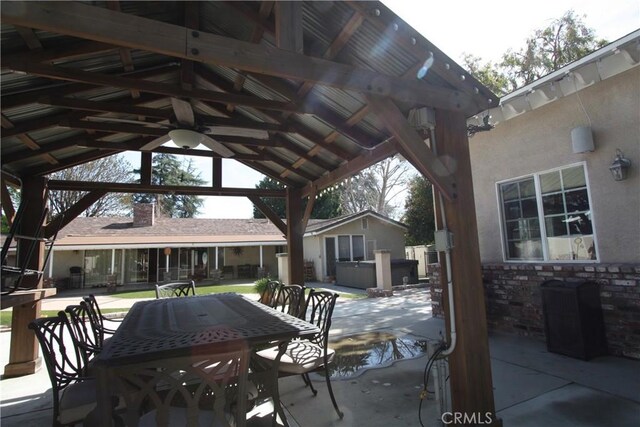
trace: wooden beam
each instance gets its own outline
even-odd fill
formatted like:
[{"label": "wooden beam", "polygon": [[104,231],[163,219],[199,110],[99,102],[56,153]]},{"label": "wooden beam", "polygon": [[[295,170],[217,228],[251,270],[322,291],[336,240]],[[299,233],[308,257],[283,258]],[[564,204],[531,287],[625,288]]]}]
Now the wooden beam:
[{"label": "wooden beam", "polygon": [[15,208],[8,189],[7,183],[3,179],[0,186],[1,196],[0,200],[2,204],[2,210],[4,211],[9,227],[12,224],[15,216]]},{"label": "wooden beam", "polygon": [[307,199],[307,202],[302,220],[302,227],[301,225],[302,230],[306,230],[308,222],[310,218],[315,204],[316,198],[317,193],[315,187],[312,187],[311,191]]},{"label": "wooden beam", "polygon": [[302,9],[302,3],[291,1],[277,1],[275,7],[275,32],[276,44],[278,48],[302,54],[304,50],[303,42]]},{"label": "wooden beam", "polygon": [[455,176],[457,197],[451,200],[445,200],[443,205],[448,229],[453,233],[455,245],[451,250],[451,264],[455,310],[455,320],[457,327],[457,346],[449,358],[452,409],[453,413],[490,413],[495,419],[495,410],[483,286],[470,158],[466,128],[466,120],[463,114],[437,110],[435,132],[438,152],[453,159],[456,163]]},{"label": "wooden beam", "polygon": [[[429,84],[421,80],[403,80],[372,71],[322,59],[307,57],[301,54],[208,33],[189,31],[183,27],[80,3],[32,2],[4,2],[1,14],[3,22],[113,44],[118,46],[144,50],[174,57],[302,81],[312,82],[373,95],[388,96],[402,102],[410,102],[455,111],[466,110],[470,115],[482,110],[471,97],[453,90]],[[229,100],[225,103],[238,104]]]},{"label": "wooden beam", "polygon": [[264,166],[262,164],[255,161],[245,160],[244,159],[240,160],[236,159],[236,160],[245,165],[277,181],[288,186],[295,186],[301,184],[293,179],[278,176],[276,172],[271,169]]},{"label": "wooden beam", "polygon": [[140,152],[140,183],[144,185],[151,185],[152,179],[152,152]]},{"label": "wooden beam", "polygon": [[97,122],[84,120],[61,120],[58,126],[76,129],[81,129],[106,132],[135,134],[140,135],[154,136],[158,137],[167,135],[169,129],[122,123]]},{"label": "wooden beam", "polygon": [[39,39],[35,33],[31,28],[27,28],[20,26],[15,26],[16,31],[20,34],[25,43],[30,50],[42,49],[42,45]]},{"label": "wooden beam", "polygon": [[222,158],[212,158],[212,187],[218,189],[222,188]]},{"label": "wooden beam", "polygon": [[[39,99],[46,96],[57,97],[66,96],[72,94],[77,95],[83,92],[95,90],[95,84],[73,83],[64,84],[56,83],[50,87],[46,86],[32,92],[11,94],[3,94],[2,99],[2,109],[7,110],[13,108],[19,107],[33,103],[37,103]],[[129,73],[127,73],[127,77],[136,79],[151,78],[159,75],[173,72],[176,68],[176,64],[170,63],[163,66],[154,67]],[[31,58],[30,62],[38,63]]]},{"label": "wooden beam", "polygon": [[[25,145],[32,150],[40,150],[40,145],[27,135],[18,135],[18,139]],[[9,132],[16,127],[3,113],[1,116],[1,122],[2,128],[6,130],[2,132],[4,137],[5,132]],[[50,154],[46,153],[41,155],[48,163],[53,164],[57,164],[58,160]]]},{"label": "wooden beam", "polygon": [[[259,14],[260,19],[263,20],[267,19],[271,12],[273,8],[275,1],[263,0],[260,5]],[[254,43],[258,43],[262,38],[264,32],[264,28],[262,25],[256,24],[253,31],[252,35],[249,40],[250,42]],[[234,84],[234,89],[239,92],[242,88],[246,79],[244,75],[240,74],[235,78]]]},{"label": "wooden beam", "polygon": [[249,200],[277,227],[283,234],[286,238],[288,232],[286,224],[278,216],[259,196],[248,196]]},{"label": "wooden beam", "polygon": [[399,109],[391,100],[378,97],[368,97],[369,105],[371,109],[384,124],[388,131],[393,135],[404,155],[416,169],[426,176],[433,185],[449,200],[453,199],[456,192],[456,184],[453,178],[453,173],[445,165],[440,157],[436,157],[428,148],[426,144],[407,120]]},{"label": "wooden beam", "polygon": [[18,61],[3,65],[12,70],[53,79],[86,83],[102,86],[118,87],[124,89],[131,89],[173,97],[201,99],[209,102],[226,104],[230,103],[252,107],[286,111],[298,111],[297,107],[289,103],[267,100],[251,96],[223,93],[198,89],[189,90],[174,85],[126,77],[96,73],[75,69],[65,68],[44,64]]},{"label": "wooden beam", "polygon": [[122,150],[94,150],[96,151],[87,152],[67,158],[58,162],[56,165],[49,165],[35,166],[21,171],[21,177],[37,176],[41,176],[50,174],[64,169],[112,155],[117,153]]},{"label": "wooden beam", "polygon": [[[120,57],[123,67],[125,71],[133,71],[134,69],[133,61],[130,49],[120,48],[119,51]],[[107,7],[111,10],[117,11],[121,11],[120,4],[120,0],[107,0]],[[140,97],[140,92],[132,88],[131,93],[131,97],[135,99]]]},{"label": "wooden beam", "polygon": [[303,222],[302,198],[299,189],[289,187],[287,190],[286,205],[287,225],[287,246],[289,274],[289,284],[295,284],[304,285],[304,254],[303,241],[304,229],[302,228]]},{"label": "wooden beam", "polygon": [[154,185],[149,185],[133,183],[74,181],[50,180],[48,186],[50,190],[83,191],[104,190],[115,193],[131,193],[176,194],[190,195],[213,196],[239,196],[243,197],[253,195],[261,197],[286,197],[286,192],[283,190],[278,190],[224,187],[219,189],[201,186]]},{"label": "wooden beam", "polygon": [[[28,329],[29,323],[40,316],[40,301],[30,304],[26,304],[14,307],[12,315],[12,329],[10,341],[9,362],[4,368],[4,377],[12,377],[26,375],[35,373],[40,366],[39,345],[32,330]],[[31,177],[24,178],[21,190],[21,216],[17,234],[38,238],[43,237],[36,232],[41,229],[47,202],[46,179],[41,177]],[[37,241],[22,241],[28,244],[18,244],[17,249],[18,265],[31,270],[41,271],[44,267],[44,242],[36,240]],[[24,277],[22,284],[24,287],[41,289],[43,284],[42,276],[30,275]],[[36,245],[33,251],[29,242]]]},{"label": "wooden beam", "polygon": [[57,232],[59,230],[66,226],[94,203],[109,192],[106,190],[93,190],[86,194],[71,207],[55,216],[44,228],[44,237],[49,238],[53,237]]},{"label": "wooden beam", "polygon": [[150,96],[147,95],[136,100],[133,106],[130,100],[126,102],[102,101],[97,101],[75,98],[46,96],[38,99],[39,104],[56,106],[70,109],[83,110],[94,112],[129,114],[162,119],[169,120],[173,118],[173,112],[167,109],[152,108],[134,105],[137,104],[155,101],[162,98],[156,95]]},{"label": "wooden beam", "polygon": [[323,176],[305,186],[301,191],[301,197],[309,196],[313,190],[319,191],[332,185],[380,161],[397,153],[398,149],[394,141],[388,141],[371,150],[363,150],[359,155]]}]

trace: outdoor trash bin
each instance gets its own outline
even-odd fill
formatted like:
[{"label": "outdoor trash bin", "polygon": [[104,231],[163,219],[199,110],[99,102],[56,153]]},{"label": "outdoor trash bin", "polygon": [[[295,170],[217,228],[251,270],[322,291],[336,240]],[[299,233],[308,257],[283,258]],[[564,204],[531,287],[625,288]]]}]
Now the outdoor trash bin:
[{"label": "outdoor trash bin", "polygon": [[542,302],[545,324],[545,331],[548,351],[586,360],[598,356],[607,354],[603,316],[601,307],[598,284],[594,282],[566,282],[558,280],[550,280],[541,284]]}]

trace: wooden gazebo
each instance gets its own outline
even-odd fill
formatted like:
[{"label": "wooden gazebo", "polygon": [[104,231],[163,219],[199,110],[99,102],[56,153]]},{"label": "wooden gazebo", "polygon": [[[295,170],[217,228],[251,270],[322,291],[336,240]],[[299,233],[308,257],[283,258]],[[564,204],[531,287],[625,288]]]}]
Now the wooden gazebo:
[{"label": "wooden gazebo", "polygon": [[[221,2],[118,2],[101,2],[2,2],[2,145],[2,208],[10,222],[16,222],[17,235],[48,238],[107,192],[174,193],[247,197],[287,236],[291,282],[303,282],[302,236],[317,192],[397,152],[410,161],[442,195],[447,227],[457,238],[451,261],[459,344],[450,358],[453,411],[495,413],[466,126],[466,118],[498,104],[497,97],[380,2]],[[34,274],[22,280],[22,287],[35,289],[3,295],[2,307],[14,306],[10,363],[5,368],[5,377],[32,373],[39,365],[37,343],[25,325],[40,314],[39,298],[44,297],[41,276]],[[140,151],[142,172],[140,184],[47,180],[50,173],[125,151]],[[210,157],[214,174],[211,187],[152,186],[151,182],[153,152]],[[231,158],[287,185],[284,191],[222,187],[221,158]],[[88,191],[87,195],[67,212],[44,223],[47,190]],[[19,265],[35,273],[43,268],[45,243],[38,241],[36,256],[27,257],[26,245],[18,245]],[[287,222],[278,219],[261,200],[265,196],[287,198]],[[197,138],[195,149],[164,146],[174,130],[186,130],[184,138]],[[17,210],[10,201],[8,186],[21,187],[22,201]]]}]

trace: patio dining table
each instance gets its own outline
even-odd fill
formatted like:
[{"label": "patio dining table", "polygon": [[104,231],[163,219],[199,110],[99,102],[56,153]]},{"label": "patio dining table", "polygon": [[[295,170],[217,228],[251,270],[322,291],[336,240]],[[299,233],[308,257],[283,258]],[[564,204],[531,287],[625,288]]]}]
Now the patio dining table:
[{"label": "patio dining table", "polygon": [[[253,349],[274,342],[285,343],[295,338],[311,336],[320,332],[316,326],[285,313],[280,312],[240,294],[226,293],[206,295],[141,301],[134,304],[115,333],[95,360],[94,367],[98,383],[98,407],[99,419],[106,425],[111,425],[111,397],[113,393],[109,379],[109,368],[160,359],[196,355],[199,349],[215,349],[218,345],[221,352],[230,344],[241,342]],[[277,383],[277,365],[274,365],[270,376],[274,405],[274,418],[278,412],[286,426],[286,418],[279,402]]]}]

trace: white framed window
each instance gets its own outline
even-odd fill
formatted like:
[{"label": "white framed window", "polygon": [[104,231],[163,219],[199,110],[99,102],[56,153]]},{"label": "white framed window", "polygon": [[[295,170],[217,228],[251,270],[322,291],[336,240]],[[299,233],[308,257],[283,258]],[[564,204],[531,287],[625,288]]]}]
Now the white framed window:
[{"label": "white framed window", "polygon": [[501,212],[501,223],[504,247],[504,256],[506,261],[544,261],[583,262],[597,259],[596,243],[585,167],[583,163],[538,173],[508,181],[497,183],[498,198]]},{"label": "white framed window", "polygon": [[366,259],[364,235],[339,235],[337,239],[337,247],[338,261],[361,261]]}]

